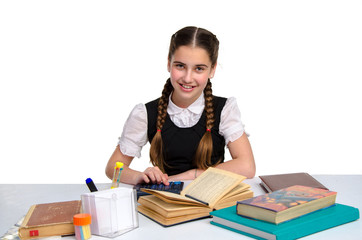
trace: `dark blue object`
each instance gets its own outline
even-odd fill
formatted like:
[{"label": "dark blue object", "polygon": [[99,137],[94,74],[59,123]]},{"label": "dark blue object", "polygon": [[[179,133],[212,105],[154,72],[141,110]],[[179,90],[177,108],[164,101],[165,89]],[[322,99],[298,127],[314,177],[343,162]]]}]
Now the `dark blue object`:
[{"label": "dark blue object", "polygon": [[137,200],[140,196],[149,195],[151,194],[141,191],[142,188],[149,189],[157,190],[161,191],[165,191],[174,193],[178,194],[182,191],[184,184],[184,182],[179,181],[175,181],[173,182],[169,182],[169,185],[164,185],[163,183],[159,184],[151,183],[147,183],[139,184],[133,187],[136,189],[137,193]]}]

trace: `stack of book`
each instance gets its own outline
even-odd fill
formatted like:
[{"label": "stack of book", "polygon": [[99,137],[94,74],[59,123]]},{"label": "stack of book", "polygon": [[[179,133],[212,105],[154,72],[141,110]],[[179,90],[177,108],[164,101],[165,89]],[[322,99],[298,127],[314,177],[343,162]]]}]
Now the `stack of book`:
[{"label": "stack of book", "polygon": [[242,201],[239,201],[236,206],[214,211],[210,213],[213,217],[211,224],[221,227],[258,239],[296,239],[330,228],[359,219],[359,211],[357,208],[335,203],[337,193],[335,192],[323,189],[298,185],[294,185],[283,189]]},{"label": "stack of book", "polygon": [[80,200],[73,200],[75,201],[54,202],[50,203],[36,204],[31,206],[18,230],[18,235],[21,240],[35,239],[56,236],[67,235],[74,234],[75,231],[73,223],[73,216],[80,213],[82,205]]},{"label": "stack of book", "polygon": [[209,217],[211,211],[235,205],[237,201],[243,200],[253,197],[253,193],[250,189],[249,185],[242,182],[246,177],[227,171],[215,168],[209,168],[178,194],[162,191],[147,189],[142,190],[152,195],[139,197],[139,201],[138,211],[151,219],[164,226],[169,226],[202,218]]}]

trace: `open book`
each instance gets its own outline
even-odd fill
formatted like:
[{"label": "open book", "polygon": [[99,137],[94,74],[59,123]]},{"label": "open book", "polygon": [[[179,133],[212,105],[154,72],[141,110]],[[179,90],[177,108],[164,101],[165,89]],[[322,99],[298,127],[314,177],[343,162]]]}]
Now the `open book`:
[{"label": "open book", "polygon": [[209,168],[192,182],[179,194],[148,189],[142,190],[153,195],[144,196],[140,197],[138,201],[139,202],[138,211],[148,217],[164,226],[169,226],[209,216],[209,213],[214,210],[236,205],[236,202],[253,197],[253,193],[250,189],[249,185],[242,182],[246,177],[227,171],[215,168]]}]

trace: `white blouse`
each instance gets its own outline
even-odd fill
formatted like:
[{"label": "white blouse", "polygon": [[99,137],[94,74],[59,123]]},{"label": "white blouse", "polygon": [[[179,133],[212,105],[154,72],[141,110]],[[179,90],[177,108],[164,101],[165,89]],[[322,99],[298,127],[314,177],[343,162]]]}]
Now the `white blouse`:
[{"label": "white blouse", "polygon": [[[147,130],[148,132],[147,113],[145,104],[140,103],[136,105],[131,112],[123,127],[123,131],[118,143],[121,151],[124,155],[141,158],[141,152],[142,148],[148,141]],[[236,140],[242,136],[244,132],[244,125],[241,120],[241,116],[235,97],[227,98],[227,100],[221,114],[219,132],[225,139],[225,143],[227,144]],[[169,102],[167,112],[169,114],[170,118],[175,125],[181,128],[188,128],[194,126],[199,121],[204,109],[204,96],[203,94],[193,103],[187,108],[181,108],[175,105],[171,100],[171,94],[169,98]]]}]

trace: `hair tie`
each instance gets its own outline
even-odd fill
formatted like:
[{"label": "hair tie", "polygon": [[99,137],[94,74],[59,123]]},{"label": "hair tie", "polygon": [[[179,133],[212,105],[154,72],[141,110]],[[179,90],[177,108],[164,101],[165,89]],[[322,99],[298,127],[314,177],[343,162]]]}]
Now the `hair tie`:
[{"label": "hair tie", "polygon": [[157,132],[161,132],[161,129],[157,129]]},{"label": "hair tie", "polygon": [[205,130],[211,132],[211,129],[207,129]]}]

